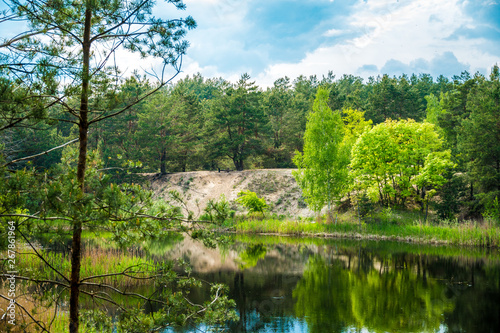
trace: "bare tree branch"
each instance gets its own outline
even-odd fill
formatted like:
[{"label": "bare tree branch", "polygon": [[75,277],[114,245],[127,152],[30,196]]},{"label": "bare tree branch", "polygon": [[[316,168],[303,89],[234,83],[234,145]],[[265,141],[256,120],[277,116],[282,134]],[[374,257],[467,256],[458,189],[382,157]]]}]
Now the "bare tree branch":
[{"label": "bare tree branch", "polygon": [[18,229],[17,228],[17,232],[21,234],[21,235],[24,239],[29,245],[40,259],[49,267],[56,273],[69,283],[70,281],[65,275],[60,272],[49,263],[36,249],[24,234]]},{"label": "bare tree branch", "polygon": [[80,139],[76,138],[78,139],[74,139],[62,145],[52,148],[44,152],[26,157],[10,161],[2,166],[5,167],[11,164],[12,164],[26,160],[32,159],[36,157],[48,154],[48,153],[53,151],[64,147],[70,144],[78,141]]},{"label": "bare tree branch", "polygon": [[58,220],[73,221],[73,220],[68,218],[62,217],[41,217],[33,215],[21,214],[0,214],[0,217],[22,217],[31,219],[42,220]]},{"label": "bare tree branch", "polygon": [[[15,300],[14,301],[16,305],[16,306],[23,310],[33,321],[36,324],[42,329],[42,332],[46,332],[50,333],[45,327],[30,314],[28,310],[27,310],[20,304]],[[10,302],[12,300],[9,298],[5,297],[5,296],[0,294],[0,298],[2,298]]]},{"label": "bare tree branch", "polygon": [[[41,279],[34,279],[29,277],[21,276],[14,276],[15,279],[27,281],[37,283],[48,283],[60,286],[64,288],[69,288],[69,285],[67,285],[61,282],[53,280]],[[12,275],[10,274],[0,274],[0,277],[12,277]]]},{"label": "bare tree branch", "polygon": [[0,44],[0,48],[11,46],[14,43],[20,40],[24,39],[37,35],[42,34],[46,34],[48,31],[53,30],[56,28],[50,28],[52,29],[36,31],[22,35],[19,35],[15,37],[10,40],[3,42],[5,43]]},{"label": "bare tree branch", "polygon": [[87,277],[79,280],[82,282],[88,280],[102,278],[114,276],[124,276],[132,278],[138,280],[147,280],[155,278],[161,276],[161,274],[159,274],[143,277],[139,277],[132,275],[129,274],[132,273],[145,273],[143,272],[129,272],[129,270],[135,267],[145,266],[149,266],[151,265],[143,264],[137,264],[139,265],[135,265],[128,267],[121,272],[105,274],[98,275]]}]

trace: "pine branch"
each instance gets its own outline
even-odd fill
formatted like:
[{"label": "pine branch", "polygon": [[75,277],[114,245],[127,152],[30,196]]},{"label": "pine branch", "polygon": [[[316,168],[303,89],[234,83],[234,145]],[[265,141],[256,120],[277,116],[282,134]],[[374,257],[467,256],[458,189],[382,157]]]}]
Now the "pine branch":
[{"label": "pine branch", "polygon": [[132,273],[144,273],[142,272],[129,272],[129,270],[135,267],[145,266],[143,265],[145,264],[137,264],[139,265],[135,265],[128,267],[121,272],[105,274],[97,275],[84,278],[79,281],[82,282],[87,280],[96,279],[114,276],[125,276],[133,279],[140,280],[147,280],[155,278],[161,276],[160,274],[143,277],[139,277],[132,275],[129,274]]}]

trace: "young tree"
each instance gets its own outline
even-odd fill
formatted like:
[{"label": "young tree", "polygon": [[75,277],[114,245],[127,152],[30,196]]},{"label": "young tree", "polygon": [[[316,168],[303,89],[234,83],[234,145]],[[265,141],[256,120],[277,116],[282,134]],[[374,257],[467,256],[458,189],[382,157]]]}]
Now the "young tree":
[{"label": "young tree", "polygon": [[302,190],[307,202],[318,213],[327,204],[329,217],[330,216],[333,202],[341,198],[347,187],[349,156],[348,145],[343,145],[344,134],[344,125],[339,111],[332,111],[328,106],[328,90],[319,87],[314,103],[312,112],[308,114],[306,129],[304,136],[304,153],[296,152],[293,162],[299,167],[293,174]]},{"label": "young tree", "polygon": [[269,208],[264,198],[259,198],[255,192],[250,191],[240,191],[238,194],[238,198],[235,200],[242,205],[247,209],[249,213],[259,213],[264,214]]},{"label": "young tree", "polygon": [[[164,19],[153,17],[152,12],[155,1],[150,0],[132,1],[66,0],[45,2],[28,0],[11,0],[6,2],[10,10],[0,21],[5,25],[20,21],[25,22],[28,28],[25,32],[1,41],[2,61],[0,68],[2,74],[9,80],[14,80],[30,93],[29,97],[43,103],[41,108],[48,109],[57,104],[70,117],[53,116],[54,120],[61,120],[74,124],[78,131],[76,164],[67,162],[67,174],[58,182],[46,183],[47,190],[39,195],[47,199],[41,202],[48,206],[30,214],[21,214],[22,218],[37,221],[58,220],[67,222],[72,232],[71,251],[71,276],[62,276],[70,292],[69,309],[70,322],[69,331],[75,333],[79,330],[79,297],[83,281],[80,275],[81,267],[81,239],[83,227],[97,226],[110,219],[128,221],[146,217],[143,204],[136,210],[121,206],[135,203],[141,198],[132,194],[139,189],[128,189],[110,185],[105,185],[93,166],[89,168],[90,157],[88,153],[89,133],[97,123],[122,114],[168,83],[167,71],[171,66],[175,71],[174,77],[180,71],[181,59],[188,45],[184,38],[187,30],[195,27],[195,21],[190,17],[183,19]],[[124,51],[136,53],[144,58],[149,56],[159,58],[164,65],[157,77],[158,81],[153,88],[138,95],[126,105],[113,104],[112,88],[120,74],[114,60]],[[22,113],[18,116],[9,118],[5,126],[10,126],[32,115],[28,113]],[[186,8],[181,0],[166,0],[180,10]],[[8,217],[17,216],[8,206],[0,215]],[[160,215],[154,219],[172,217],[167,214]],[[89,179],[89,171],[96,175]]]}]

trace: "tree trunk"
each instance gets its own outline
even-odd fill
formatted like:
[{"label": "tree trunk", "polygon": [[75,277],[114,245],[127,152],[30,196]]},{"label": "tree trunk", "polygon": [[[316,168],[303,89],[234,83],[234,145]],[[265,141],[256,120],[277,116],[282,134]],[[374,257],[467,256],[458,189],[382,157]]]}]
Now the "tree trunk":
[{"label": "tree trunk", "polygon": [[424,185],[422,188],[421,194],[420,198],[421,196],[421,211],[423,214],[425,207],[425,202],[424,204],[426,194],[426,190]]},{"label": "tree trunk", "polygon": [[243,160],[239,158],[237,158],[233,160],[235,167],[237,171],[243,171]]},{"label": "tree trunk", "polygon": [[[81,191],[80,195],[83,196],[85,191],[85,174],[87,161],[88,127],[89,129],[88,118],[88,105],[89,83],[90,79],[89,75],[90,53],[90,38],[91,18],[92,14],[89,1],[87,4],[85,15],[85,21],[83,45],[82,87],[81,98],[79,126],[79,153],[77,169],[77,180],[80,186]],[[70,318],[69,333],[78,333],[79,327],[79,294],[80,280],[81,258],[81,245],[82,221],[75,221],[73,227],[71,262],[70,295]]]},{"label": "tree trunk", "polygon": [[166,149],[165,146],[162,150],[160,157],[160,170],[161,174],[166,174]]}]

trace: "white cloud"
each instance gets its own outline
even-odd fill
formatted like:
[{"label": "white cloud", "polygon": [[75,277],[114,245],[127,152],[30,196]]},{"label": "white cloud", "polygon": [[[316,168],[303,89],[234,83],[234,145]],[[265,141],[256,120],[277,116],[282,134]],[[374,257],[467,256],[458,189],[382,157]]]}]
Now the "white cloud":
[{"label": "white cloud", "polygon": [[[479,46],[484,40],[478,39],[465,39],[451,40],[447,39],[455,30],[464,25],[474,25],[472,21],[463,11],[463,4],[457,0],[421,0],[401,1],[397,3],[392,0],[369,0],[365,2],[359,2],[353,15],[350,19],[352,29],[357,33],[357,37],[346,40],[338,44],[323,46],[309,53],[299,63],[282,63],[269,66],[258,78],[260,84],[268,85],[278,78],[284,76],[295,77],[299,75],[323,75],[332,69],[336,75],[349,74],[357,74],[364,65],[369,64],[374,68],[383,68],[389,59],[394,59],[408,65],[417,59],[432,63],[438,56],[452,51],[458,63],[467,64],[472,72],[481,69],[490,67],[498,60],[496,56],[480,51]],[[440,73],[430,73],[436,76]]]},{"label": "white cloud", "polygon": [[216,78],[220,77],[231,82],[236,82],[240,78],[242,73],[238,72],[221,72],[216,65],[200,66],[200,64],[194,60],[188,57],[185,57],[184,62],[185,65],[182,68],[182,72],[177,79],[185,78],[187,76],[192,76],[200,72],[205,78]]},{"label": "white cloud", "polygon": [[339,36],[345,33],[343,31],[339,29],[331,29],[327,31],[323,34],[323,36],[328,37],[332,37]]}]

